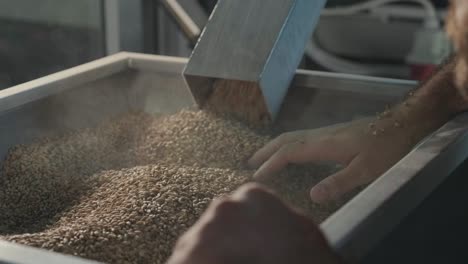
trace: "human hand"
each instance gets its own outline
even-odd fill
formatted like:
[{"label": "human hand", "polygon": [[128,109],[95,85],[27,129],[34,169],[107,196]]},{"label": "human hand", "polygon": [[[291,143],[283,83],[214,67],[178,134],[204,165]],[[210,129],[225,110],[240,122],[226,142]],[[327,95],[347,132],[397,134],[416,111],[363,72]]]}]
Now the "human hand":
[{"label": "human hand", "polygon": [[303,215],[290,209],[274,195],[255,184],[249,184],[242,187],[230,197],[218,200],[211,205],[195,225],[185,234],[180,238],[170,259],[167,264],[227,264],[231,263],[256,264],[314,263],[327,264],[340,263],[339,258],[334,255],[317,226],[309,219]]},{"label": "human hand", "polygon": [[385,114],[382,119],[357,121],[343,126],[337,126],[321,129],[292,132],[284,134],[269,143],[255,154],[249,162],[252,167],[260,167],[254,177],[260,178],[270,176],[290,163],[305,163],[317,161],[334,161],[346,165],[344,169],[328,177],[312,188],[310,194],[312,199],[318,203],[322,203],[339,198],[343,194],[361,185],[366,184],[378,177],[392,166],[411,150],[416,143],[446,122],[456,114],[468,110],[468,30],[465,26],[468,22],[468,0],[451,0],[451,7],[447,22],[447,30],[457,49],[458,53],[455,59],[444,66],[418,90],[410,94],[406,101]]},{"label": "human hand", "polygon": [[342,195],[361,185],[369,183],[387,170],[411,150],[414,145],[422,138],[419,131],[417,132],[404,124],[389,118],[384,120],[363,119],[349,123],[313,130],[307,130],[285,133],[267,144],[250,159],[249,164],[253,167],[259,168],[254,177],[259,178],[270,177],[290,163],[299,164],[320,161],[331,161],[338,162],[346,167],[342,170],[326,178],[311,189],[310,193],[312,200],[318,203],[323,203],[337,199]]}]

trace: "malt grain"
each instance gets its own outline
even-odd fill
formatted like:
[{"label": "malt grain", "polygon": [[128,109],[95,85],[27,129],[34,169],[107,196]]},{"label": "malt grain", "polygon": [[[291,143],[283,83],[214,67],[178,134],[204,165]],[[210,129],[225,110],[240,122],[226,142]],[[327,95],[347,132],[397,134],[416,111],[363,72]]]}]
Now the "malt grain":
[{"label": "malt grain", "polygon": [[[142,113],[129,114],[92,129],[87,129],[59,137],[42,139],[29,145],[22,145],[12,148],[4,162],[0,179],[0,239],[79,256],[109,263],[163,263],[170,254],[177,237],[193,224],[213,198],[228,194],[244,183],[250,181],[254,171],[245,168],[245,161],[258,149],[270,140],[268,136],[248,128],[237,121],[222,119],[201,111],[184,110],[174,115],[156,117]],[[264,182],[291,204],[302,209],[320,222],[340,205],[339,204],[322,207],[312,204],[309,200],[308,192],[311,185],[333,172],[333,167],[316,165],[297,167],[293,166],[285,170],[278,176]]]}]

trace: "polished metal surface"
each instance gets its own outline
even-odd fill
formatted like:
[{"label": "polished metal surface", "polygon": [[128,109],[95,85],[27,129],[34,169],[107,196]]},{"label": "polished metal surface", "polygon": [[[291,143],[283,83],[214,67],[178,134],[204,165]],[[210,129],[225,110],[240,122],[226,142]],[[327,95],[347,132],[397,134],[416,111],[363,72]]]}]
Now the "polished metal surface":
[{"label": "polished metal surface", "polygon": [[57,264],[61,263],[72,264],[97,264],[98,262],[93,261],[85,260],[72,256],[68,256],[60,254],[56,254],[51,252],[30,247],[27,247],[5,242],[0,241],[0,264]]},{"label": "polished metal surface", "polygon": [[144,25],[144,5],[142,0],[102,0],[103,14],[103,21],[105,36],[104,35],[106,51],[107,55],[111,55],[122,51],[143,52],[145,48],[145,43],[147,36],[144,36],[145,27],[150,27],[150,25]]},{"label": "polished metal surface", "polygon": [[345,259],[358,261],[378,243],[388,233],[395,227],[395,223],[399,222],[415,208],[463,162],[468,158],[468,114],[466,113],[453,119],[423,141],[410,153],[385,173],[372,184],[324,222],[321,226],[326,236],[335,249],[343,255]]},{"label": "polished metal surface", "polygon": [[191,43],[195,44],[201,33],[201,29],[193,20],[177,0],[161,0],[162,3],[168,11],[169,11]]},{"label": "polished metal surface", "polygon": [[220,79],[234,81],[246,81],[254,84],[255,89],[261,89],[264,97],[259,100],[264,100],[266,104],[264,111],[274,119],[278,113],[283,99],[303,55],[306,44],[314,29],[326,0],[269,0],[241,1],[221,0],[213,12],[195,48],[184,73],[187,82],[197,103],[202,107],[212,90],[213,82]]},{"label": "polished metal surface", "polygon": [[[0,92],[0,156],[2,161],[9,148],[17,144],[30,142],[41,137],[59,135],[64,132],[94,126],[111,117],[132,111],[168,114],[193,105],[194,101],[181,75],[187,62],[186,58],[179,58],[129,53],[121,53],[14,87]],[[459,165],[468,155],[468,115],[461,115],[421,142],[413,151],[324,222],[321,227],[333,248],[349,260],[358,260],[370,250]],[[374,114],[398,99],[415,86],[415,82],[341,74],[335,74],[298,70],[277,119],[276,127],[281,131],[324,126]],[[89,263],[84,260],[65,258],[61,255],[8,243],[0,242],[0,262],[20,264],[27,263]]]}]

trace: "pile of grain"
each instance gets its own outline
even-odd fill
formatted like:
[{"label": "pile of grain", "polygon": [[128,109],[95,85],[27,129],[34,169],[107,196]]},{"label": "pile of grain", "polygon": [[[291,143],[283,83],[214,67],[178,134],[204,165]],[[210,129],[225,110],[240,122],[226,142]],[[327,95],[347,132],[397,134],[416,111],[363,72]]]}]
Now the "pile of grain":
[{"label": "pile of grain", "polygon": [[[18,146],[12,149],[4,162],[0,179],[0,239],[52,250],[110,263],[162,263],[166,260],[177,237],[193,224],[213,198],[227,194],[251,179],[252,171],[245,168],[245,161],[271,138],[248,128],[237,122],[218,118],[204,112],[186,110],[170,116],[157,117],[142,113],[129,114],[95,128],[76,132],[61,137],[44,139],[29,145]],[[333,206],[323,208],[310,204],[308,197],[308,187],[330,173],[330,168],[309,166],[305,168],[290,168],[270,182],[265,182],[291,203],[302,208],[320,221],[337,207]]]},{"label": "pile of grain", "polygon": [[245,121],[250,124],[258,126],[263,126],[268,125],[271,121],[270,117],[264,96],[259,85],[255,82],[219,79],[219,80],[214,81],[212,92],[205,103],[204,108],[212,112],[225,115],[227,113],[232,117]]}]

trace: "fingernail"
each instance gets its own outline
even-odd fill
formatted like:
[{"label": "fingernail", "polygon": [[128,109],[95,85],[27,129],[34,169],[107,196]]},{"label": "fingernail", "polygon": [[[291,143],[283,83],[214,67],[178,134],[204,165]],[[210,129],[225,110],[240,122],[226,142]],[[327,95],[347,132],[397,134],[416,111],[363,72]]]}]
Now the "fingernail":
[{"label": "fingernail", "polygon": [[255,179],[259,179],[259,174],[257,170],[253,175],[252,177]]},{"label": "fingernail", "polygon": [[310,192],[310,196],[313,202],[320,204],[326,203],[330,199],[330,195],[326,187],[322,185],[318,185],[314,187],[313,187]]},{"label": "fingernail", "polygon": [[265,178],[266,175],[265,174],[264,169],[263,171],[262,167],[261,167],[254,173],[253,178],[257,180],[261,180],[261,179]]}]

